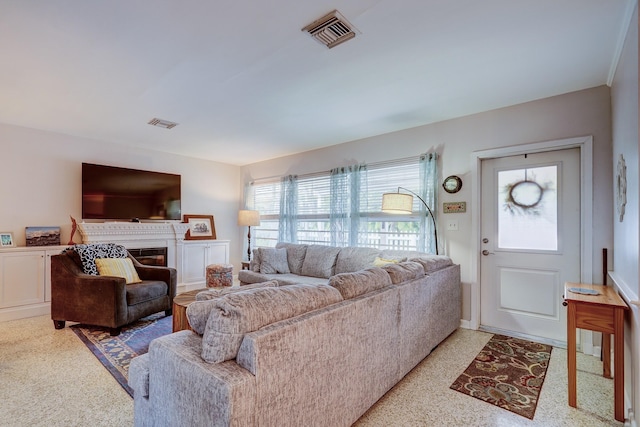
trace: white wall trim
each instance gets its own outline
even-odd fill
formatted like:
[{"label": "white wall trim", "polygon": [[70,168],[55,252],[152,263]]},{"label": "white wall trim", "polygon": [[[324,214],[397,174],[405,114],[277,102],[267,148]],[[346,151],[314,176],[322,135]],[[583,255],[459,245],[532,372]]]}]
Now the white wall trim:
[{"label": "white wall trim", "polygon": [[607,85],[611,87],[613,83],[618,65],[620,60],[629,29],[633,22],[634,11],[637,4],[637,0],[632,0],[627,6],[618,38],[615,49],[613,58],[610,67],[607,79]]},{"label": "white wall trim", "polygon": [[471,318],[469,322],[470,329],[478,329],[480,325],[480,227],[481,221],[480,200],[481,178],[481,160],[521,154],[550,151],[561,149],[580,148],[581,188],[581,282],[591,283],[593,274],[592,270],[593,244],[591,237],[593,217],[593,136],[587,136],[539,142],[472,152],[471,157],[472,196],[471,204],[472,220],[471,234],[472,238],[471,246],[472,250],[471,263]]}]

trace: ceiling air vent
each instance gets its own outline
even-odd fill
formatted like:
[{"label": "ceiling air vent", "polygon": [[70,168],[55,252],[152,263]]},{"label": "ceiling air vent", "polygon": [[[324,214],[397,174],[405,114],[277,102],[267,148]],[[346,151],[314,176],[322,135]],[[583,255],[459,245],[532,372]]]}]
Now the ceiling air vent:
[{"label": "ceiling air vent", "polygon": [[167,129],[171,129],[179,124],[177,123],[157,118],[152,118],[148,123],[148,124],[159,127]]},{"label": "ceiling air vent", "polygon": [[301,30],[306,31],[315,39],[330,49],[342,43],[355,37],[357,29],[352,25],[336,10],[335,10],[310,24]]}]

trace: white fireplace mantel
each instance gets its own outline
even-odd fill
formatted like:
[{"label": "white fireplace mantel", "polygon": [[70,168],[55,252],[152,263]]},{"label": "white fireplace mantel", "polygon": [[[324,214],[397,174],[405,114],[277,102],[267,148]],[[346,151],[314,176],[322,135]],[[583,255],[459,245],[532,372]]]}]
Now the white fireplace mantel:
[{"label": "white fireplace mantel", "polygon": [[163,222],[159,223],[155,222],[145,223],[121,222],[87,223],[78,223],[78,229],[82,238],[82,243],[115,242],[123,244],[127,247],[135,248],[142,247],[148,247],[148,241],[183,241],[190,224],[175,222]]},{"label": "white fireplace mantel", "polygon": [[184,290],[189,287],[203,287],[205,283],[205,266],[212,263],[229,263],[229,240],[185,240],[185,234],[189,228],[189,223],[171,222],[155,222],[143,223],[121,222],[87,223],[78,223],[78,230],[82,238],[82,243],[115,243],[123,245],[128,249],[167,247],[167,266],[176,268],[179,290]]}]

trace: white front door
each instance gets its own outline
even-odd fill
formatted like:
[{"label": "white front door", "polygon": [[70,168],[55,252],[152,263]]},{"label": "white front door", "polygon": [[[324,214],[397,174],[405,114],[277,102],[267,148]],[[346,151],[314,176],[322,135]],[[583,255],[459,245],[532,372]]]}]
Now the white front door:
[{"label": "white front door", "polygon": [[580,234],[580,149],[572,148],[553,151],[483,160],[481,166],[482,179],[481,190],[481,240],[480,247],[481,291],[480,322],[482,327],[566,342],[566,309],[561,305],[564,281],[580,282]]}]

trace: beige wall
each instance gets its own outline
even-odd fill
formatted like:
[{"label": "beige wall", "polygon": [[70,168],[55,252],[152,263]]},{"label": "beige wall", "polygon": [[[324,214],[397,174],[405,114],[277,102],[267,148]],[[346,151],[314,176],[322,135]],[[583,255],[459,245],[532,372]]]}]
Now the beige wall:
[{"label": "beige wall", "polygon": [[[593,169],[594,229],[591,237],[594,249],[593,266],[593,278],[602,278],[600,248],[612,246],[612,197],[611,193],[612,177],[611,147],[610,92],[607,86],[590,89],[407,130],[378,136],[322,149],[248,165],[242,168],[242,178],[245,183],[255,179],[289,174],[328,170],[333,167],[358,162],[368,163],[410,156],[435,149],[441,154],[440,178],[455,174],[463,178],[463,188],[458,194],[451,195],[441,190],[439,194],[439,232],[443,238],[447,253],[460,265],[464,290],[463,318],[470,320],[470,297],[472,257],[476,256],[470,248],[469,239],[471,232],[471,155],[473,151],[580,136],[592,135],[594,156]],[[459,231],[446,231],[443,226],[446,216],[442,212],[442,202],[467,201],[467,214],[454,214],[459,222]]]},{"label": "beige wall", "polygon": [[[81,162],[87,162],[180,174],[182,178],[182,212],[189,214],[214,214],[217,237],[221,239],[231,239],[231,251],[237,255],[231,259],[239,268],[240,248],[236,246],[240,240],[242,230],[235,224],[241,188],[240,167],[145,150],[138,150],[92,140],[8,125],[0,124],[0,231],[13,231],[17,246],[25,246],[24,230],[26,226],[61,226],[61,241],[65,245],[69,241],[71,225],[69,215],[81,220]],[[76,235],[74,240],[80,243],[80,236]]]},{"label": "beige wall", "polygon": [[[638,106],[638,8],[636,4],[633,16],[612,86],[612,107],[613,165],[615,174],[619,156],[623,156],[626,163],[627,191],[627,201],[623,222],[619,221],[617,214],[614,220],[614,235],[613,266],[615,282],[627,299],[638,301],[640,293],[640,278],[638,265],[640,261],[640,238],[639,225],[640,213],[639,198],[640,194],[639,161],[639,147],[640,143],[638,128],[639,113]],[[627,401],[632,403],[636,426],[640,424],[640,349],[640,308],[632,304],[625,333],[625,392]]]}]

